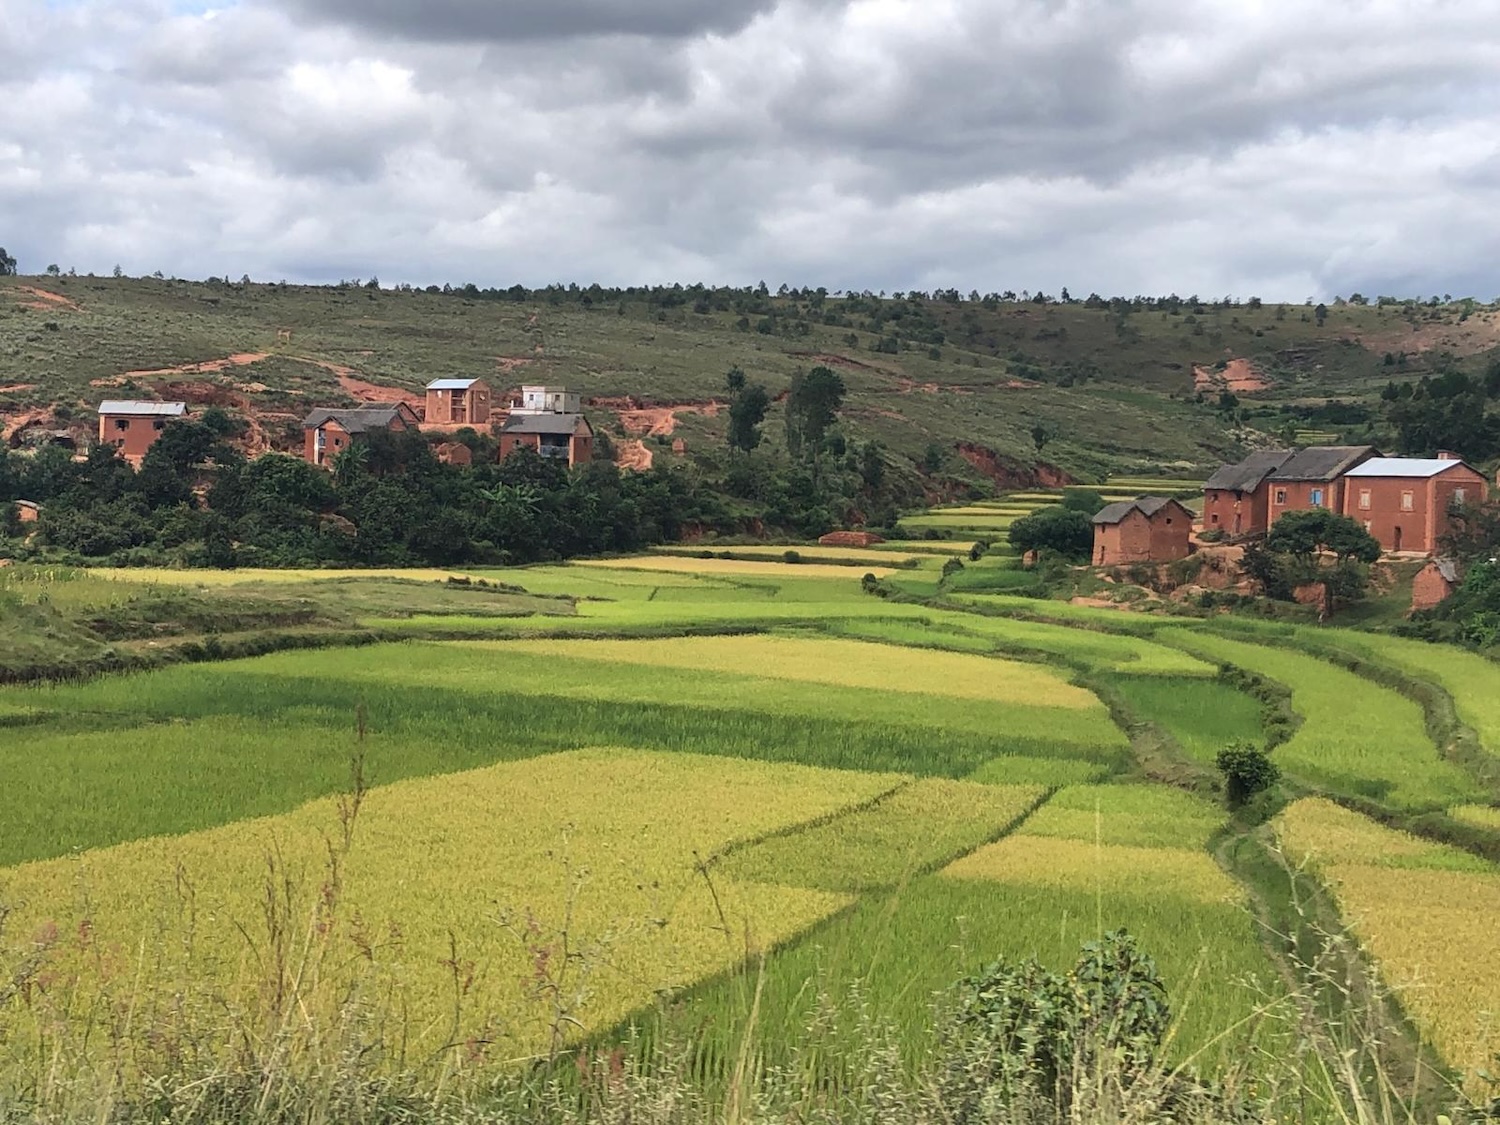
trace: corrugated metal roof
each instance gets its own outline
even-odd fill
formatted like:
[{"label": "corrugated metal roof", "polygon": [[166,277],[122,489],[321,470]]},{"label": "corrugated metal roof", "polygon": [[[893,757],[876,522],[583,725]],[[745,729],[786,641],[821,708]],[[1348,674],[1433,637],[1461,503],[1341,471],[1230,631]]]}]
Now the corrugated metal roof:
[{"label": "corrugated metal roof", "polygon": [[1273,472],[1293,456],[1292,450],[1278,450],[1253,453],[1240,463],[1223,466],[1212,475],[1205,484],[1205,489],[1252,492]]},{"label": "corrugated metal roof", "polygon": [[502,433],[573,434],[580,420],[588,425],[582,414],[549,414],[513,414],[502,427]]},{"label": "corrugated metal roof", "polygon": [[1386,458],[1380,457],[1369,460],[1347,472],[1347,476],[1353,478],[1391,478],[1428,479],[1456,467],[1473,468],[1461,460],[1451,459]]},{"label": "corrugated metal roof", "polygon": [[1108,505],[1093,517],[1092,523],[1100,525],[1118,524],[1134,510],[1138,510],[1150,518],[1169,505],[1175,505],[1191,518],[1191,513],[1178,502],[1170,498],[1154,497],[1143,497],[1135,500],[1118,502]]},{"label": "corrugated metal roof", "polygon": [[478,378],[472,379],[440,379],[430,382],[425,389],[432,390],[467,390],[480,381]]},{"label": "corrugated metal roof", "polygon": [[407,414],[407,410],[401,403],[387,406],[355,408],[322,408],[312,411],[303,422],[304,429],[315,429],[332,420],[347,432],[353,434],[388,428],[396,418]]},{"label": "corrugated metal roof", "polygon": [[100,403],[96,413],[104,415],[179,417],[186,413],[186,404],[182,402],[160,402],[129,400],[107,400]]},{"label": "corrugated metal roof", "polygon": [[1279,481],[1331,481],[1345,474],[1360,461],[1380,454],[1373,446],[1359,446],[1331,446],[1309,447],[1298,452],[1271,474],[1271,479]]}]

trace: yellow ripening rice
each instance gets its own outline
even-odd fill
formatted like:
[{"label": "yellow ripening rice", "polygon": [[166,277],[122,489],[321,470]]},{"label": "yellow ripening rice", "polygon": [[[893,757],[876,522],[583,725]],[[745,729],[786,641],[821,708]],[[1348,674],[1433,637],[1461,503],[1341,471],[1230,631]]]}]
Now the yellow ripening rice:
[{"label": "yellow ripening rice", "polygon": [[1274,824],[1279,838],[1294,860],[1313,864],[1333,890],[1343,915],[1423,1033],[1448,1063],[1461,1072],[1471,1093],[1480,1094],[1485,1084],[1474,1075],[1500,1055],[1500,928],[1500,869],[1466,852],[1395,831],[1320,799],[1304,799],[1287,808]]},{"label": "yellow ripening rice", "polygon": [[571,566],[697,574],[708,576],[799,578],[844,578],[855,584],[864,573],[872,573],[879,577],[887,577],[894,572],[893,568],[876,566],[867,569],[830,563],[792,563],[741,559],[708,559],[661,555],[653,555],[614,559],[587,559],[574,561]]},{"label": "yellow ripening rice", "polygon": [[928,649],[917,649],[851,640],[767,635],[742,635],[625,640],[540,640],[511,642],[505,648],[543,655],[713,671],[845,686],[1071,709],[1103,709],[1093,693],[1069,683],[1048,666]]},{"label": "yellow ripening rice", "polygon": [[945,868],[941,874],[951,878],[992,881],[1011,885],[1139,896],[1167,900],[1178,898],[1210,903],[1240,902],[1243,894],[1208,855],[1195,850],[1102,845],[1080,840],[1034,836],[1011,836],[962,858]]},{"label": "yellow ripening rice", "polygon": [[1462,822],[1478,827],[1496,830],[1500,830],[1500,807],[1474,805],[1456,807],[1448,811],[1449,815]]},{"label": "yellow ripening rice", "polygon": [[338,801],[326,798],[291,813],[179,837],[148,840],[0,871],[6,903],[21,903],[5,934],[56,936],[45,977],[56,983],[31,1010],[39,1027],[71,1027],[90,1006],[167,1012],[178,996],[193,1010],[236,1013],[260,1028],[272,1017],[266,1005],[296,977],[296,1007],[327,1021],[350,994],[377,999],[381,1012],[404,1014],[402,1038],[425,1057],[458,1040],[497,1037],[494,1058],[519,1058],[546,1046],[548,1007],[536,997],[552,981],[569,997],[569,1037],[603,1030],[665,989],[679,989],[797,934],[851,902],[847,895],[811,889],[735,883],[716,875],[712,888],[696,866],[730,845],[828,816],[892,790],[904,778],[682,754],[593,750],[564,753],[370,790],[358,814],[346,854]]}]

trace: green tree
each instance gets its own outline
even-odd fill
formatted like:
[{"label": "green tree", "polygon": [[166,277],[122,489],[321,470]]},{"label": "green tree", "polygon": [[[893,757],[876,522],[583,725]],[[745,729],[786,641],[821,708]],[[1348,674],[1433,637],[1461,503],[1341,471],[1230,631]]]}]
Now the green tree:
[{"label": "green tree", "polygon": [[1091,556],[1093,547],[1093,529],[1091,518],[1080,511],[1055,506],[1039,510],[1016,521],[1009,529],[1008,538],[1011,545],[1022,553],[1048,551],[1068,559],[1085,561]]},{"label": "green tree", "polygon": [[828,430],[835,422],[847,391],[842,378],[825,365],[794,376],[786,404],[788,449],[794,457],[809,457],[815,464]]},{"label": "green tree", "polygon": [[1091,517],[1107,506],[1107,502],[1101,494],[1091,489],[1074,487],[1064,489],[1061,507],[1068,510],[1079,511]]},{"label": "green tree", "polygon": [[1328,310],[1326,305],[1320,302],[1316,307],[1314,311],[1314,316],[1319,327],[1323,327],[1328,315]]},{"label": "green tree", "polygon": [[16,276],[18,273],[18,264],[16,259],[12,256],[8,254],[4,247],[0,247],[0,276]]},{"label": "green tree", "polygon": [[1030,433],[1037,456],[1040,458],[1046,445],[1052,440],[1052,434],[1041,422],[1032,426]]},{"label": "green tree", "polygon": [[726,374],[726,385],[730,393],[729,420],[727,440],[731,449],[748,453],[761,445],[762,435],[760,428],[770,407],[770,397],[765,387],[757,383],[749,383],[743,371],[736,366]]},{"label": "green tree", "polygon": [[[1331,613],[1337,601],[1351,601],[1363,596],[1367,582],[1367,566],[1381,557],[1381,545],[1357,520],[1322,509],[1288,513],[1278,519],[1265,541],[1265,551],[1252,561],[1247,551],[1245,570],[1260,581],[1268,596],[1288,598],[1297,586],[1316,582],[1324,585],[1325,603]],[[1261,571],[1253,574],[1252,567]]]}]

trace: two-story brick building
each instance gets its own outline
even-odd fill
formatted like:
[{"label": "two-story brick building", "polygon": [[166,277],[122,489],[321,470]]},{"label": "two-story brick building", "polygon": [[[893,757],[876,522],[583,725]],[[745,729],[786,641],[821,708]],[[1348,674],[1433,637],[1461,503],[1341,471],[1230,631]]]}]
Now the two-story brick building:
[{"label": "two-story brick building", "polygon": [[149,449],[158,440],[168,423],[185,417],[187,408],[185,402],[162,402],[127,400],[105,400],[98,407],[100,444],[114,446],[125,461],[138,468]]},{"label": "two-story brick building", "polygon": [[1431,554],[1438,550],[1440,540],[1452,528],[1448,514],[1451,504],[1478,503],[1487,499],[1488,479],[1453,454],[1430,459],[1402,458],[1372,458],[1351,469],[1345,476],[1342,513],[1361,522],[1386,551]]},{"label": "two-story brick building", "polygon": [[1227,537],[1236,538],[1263,535],[1267,529],[1270,476],[1293,456],[1292,450],[1256,452],[1237,464],[1223,466],[1205,482],[1204,528],[1223,531]]},{"label": "two-story brick building", "polygon": [[425,422],[429,424],[465,425],[482,428],[489,425],[492,407],[492,391],[484,379],[441,379],[433,381],[426,386]]},{"label": "two-story brick building", "polygon": [[304,458],[308,463],[330,468],[335,457],[357,441],[378,430],[394,432],[417,429],[421,423],[415,412],[404,403],[386,404],[368,403],[357,407],[339,408],[322,408],[312,411],[304,421]]},{"label": "two-story brick building", "polygon": [[570,467],[593,460],[594,430],[582,412],[580,396],[563,387],[525,386],[520,401],[513,405],[499,433],[499,457],[503,460],[520,448],[530,448],[543,457],[565,460]]},{"label": "two-story brick building", "polygon": [[1343,510],[1346,474],[1359,465],[1381,455],[1373,446],[1319,446],[1306,448],[1293,454],[1267,477],[1267,505],[1266,530],[1272,528],[1280,517],[1290,512],[1323,509],[1337,513]]},{"label": "two-story brick building", "polygon": [[1093,517],[1094,535],[1093,563],[1098,567],[1175,561],[1187,557],[1191,551],[1190,538],[1193,522],[1193,514],[1176,500],[1157,497],[1145,497],[1108,505]]}]

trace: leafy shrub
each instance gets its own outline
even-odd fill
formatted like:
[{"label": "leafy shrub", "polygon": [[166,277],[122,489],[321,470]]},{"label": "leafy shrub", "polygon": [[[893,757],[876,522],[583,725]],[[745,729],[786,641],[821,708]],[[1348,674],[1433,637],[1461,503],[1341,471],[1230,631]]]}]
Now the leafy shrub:
[{"label": "leafy shrub", "polygon": [[1022,553],[1034,551],[1051,551],[1065,558],[1084,562],[1091,556],[1093,545],[1093,529],[1090,517],[1079,511],[1054,507],[1040,510],[1017,520],[1009,529],[1008,536],[1010,544]]},{"label": "leafy shrub", "polygon": [[1218,753],[1216,765],[1224,775],[1227,799],[1232,807],[1241,807],[1257,794],[1274,786],[1280,779],[1280,770],[1263,749],[1248,743],[1240,742],[1226,747]]}]

